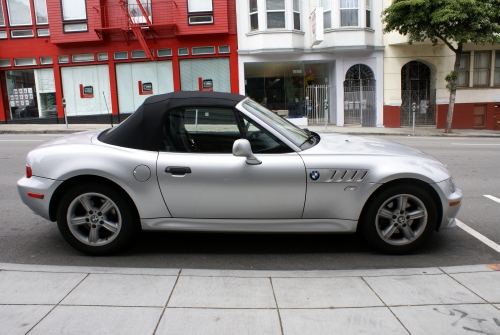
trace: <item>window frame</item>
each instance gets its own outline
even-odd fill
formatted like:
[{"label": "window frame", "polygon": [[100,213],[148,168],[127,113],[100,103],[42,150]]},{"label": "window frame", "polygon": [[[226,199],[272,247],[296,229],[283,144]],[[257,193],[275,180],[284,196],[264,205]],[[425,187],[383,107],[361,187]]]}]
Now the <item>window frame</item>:
[{"label": "window frame", "polygon": [[[323,29],[331,29],[332,27],[332,14],[331,16],[332,10],[332,0],[321,0],[321,5],[323,8]],[[324,5],[325,3],[329,3],[329,7],[328,10],[325,10],[326,7]],[[326,20],[325,15],[325,14],[329,14],[329,20]]]},{"label": "window frame", "polygon": [[[300,5],[300,0],[292,0],[292,4],[293,20],[293,29],[299,31],[301,30],[301,24]],[[298,29],[296,26],[296,16],[298,16]],[[297,4],[297,9],[296,7]]]},{"label": "window frame", "polygon": [[[287,24],[286,23],[286,17],[287,1],[285,0],[283,0],[283,9],[274,9],[268,10],[267,5],[267,4],[269,0],[266,0],[266,29],[269,30],[275,30],[286,29]],[[283,22],[284,26],[282,27],[269,27],[269,13],[282,13],[283,15]]]},{"label": "window frame", "polygon": [[49,24],[48,15],[48,10],[46,0],[38,0],[38,1],[43,1],[43,3],[45,6],[45,12],[47,20],[47,22],[43,23],[39,23],[38,21],[37,10],[37,0],[34,0],[33,0],[34,12],[35,21],[36,25],[47,25]]},{"label": "window frame", "polygon": [[371,15],[372,8],[371,5],[371,0],[366,0],[365,3],[365,28],[372,28]]},{"label": "window frame", "polygon": [[29,6],[30,18],[30,23],[13,24],[12,21],[11,12],[12,12],[9,5],[9,0],[6,0],[6,6],[8,14],[8,18],[9,26],[13,27],[32,26],[33,26],[33,14],[32,16],[33,11],[31,7],[32,2],[30,1],[28,2]]},{"label": "window frame", "polygon": [[[339,3],[340,26],[340,28],[349,27],[359,27],[359,15],[360,5],[359,0],[351,0],[352,1],[357,1],[357,7],[342,7],[342,0],[340,0]],[[356,24],[354,25],[343,25],[342,22],[342,11],[353,11],[355,10],[357,14],[356,17]],[[349,0],[345,0],[345,1],[349,1]]]},{"label": "window frame", "polygon": [[214,9],[213,8],[213,0],[205,0],[206,2],[210,1],[211,7],[211,9],[209,10],[190,10],[190,0],[187,0],[187,10],[188,14],[199,13],[213,13]]},{"label": "window frame", "polygon": [[[500,50],[496,50],[498,51],[495,51],[495,57],[494,70],[494,74],[493,85],[496,86],[500,86]],[[494,80],[498,77],[498,81]]]},{"label": "window frame", "polygon": [[3,24],[0,24],[0,27],[6,27],[6,23],[3,7],[3,0],[0,0],[0,5],[1,17],[3,20]]},{"label": "window frame", "polygon": [[[465,75],[465,84],[459,84],[459,81],[457,77],[457,87],[467,87],[469,86],[470,72],[470,56],[471,56],[470,52],[462,52],[460,56],[460,57],[467,56],[467,66],[462,69],[461,69],[459,65],[459,68],[457,72],[459,77],[461,73],[464,73]],[[461,60],[461,58],[459,62],[463,61]]]},{"label": "window frame", "polygon": [[[87,1],[85,0],[78,0],[76,1],[81,1],[84,3],[85,13],[85,18],[68,18],[70,19],[65,18],[64,9],[64,3],[68,1],[73,1],[71,2],[75,3],[75,0],[60,0],[61,10],[62,27],[63,29],[62,30],[64,34],[72,34],[76,33],[89,32],[88,15]],[[87,29],[73,30],[67,31],[66,28],[68,26],[76,25],[79,24],[85,24],[86,28]]]},{"label": "window frame", "polygon": [[[250,31],[258,31],[259,29],[258,9],[258,0],[249,0],[249,25]],[[253,28],[252,25],[252,18],[255,18],[256,20],[256,28]],[[255,2],[255,9],[253,12],[252,9],[252,2]]]},{"label": "window frame", "polygon": [[[491,50],[489,51],[475,51],[474,55],[473,74],[473,81],[472,86],[475,87],[485,87],[490,85],[491,67]],[[486,54],[487,58],[486,67],[476,67],[476,62],[477,58],[476,58],[478,54]],[[482,84],[477,84],[476,81],[479,71],[483,71],[486,70],[486,83]]]}]

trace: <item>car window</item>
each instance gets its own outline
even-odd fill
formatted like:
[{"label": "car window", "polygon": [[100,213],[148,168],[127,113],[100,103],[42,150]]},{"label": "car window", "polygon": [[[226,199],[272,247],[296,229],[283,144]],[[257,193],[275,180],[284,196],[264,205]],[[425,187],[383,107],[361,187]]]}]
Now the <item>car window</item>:
[{"label": "car window", "polygon": [[249,118],[241,113],[242,112],[237,112],[240,122],[242,126],[242,130],[244,134],[243,138],[245,138],[250,142],[251,146],[253,152],[262,154],[267,153],[284,153],[293,152],[293,150],[275,136],[266,130]]},{"label": "car window", "polygon": [[177,152],[221,153],[232,153],[232,148],[234,141],[241,138],[241,134],[233,110],[226,108],[216,108],[195,107],[175,109],[169,112],[166,117],[162,128],[161,147],[162,151]]}]

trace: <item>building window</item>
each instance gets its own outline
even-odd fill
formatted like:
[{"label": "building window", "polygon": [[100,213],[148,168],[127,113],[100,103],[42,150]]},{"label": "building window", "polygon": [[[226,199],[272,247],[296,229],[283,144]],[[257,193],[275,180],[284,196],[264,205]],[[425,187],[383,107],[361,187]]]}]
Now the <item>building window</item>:
[{"label": "building window", "polygon": [[76,55],[72,55],[72,61],[75,62],[93,62],[94,60],[94,54],[74,54]]},{"label": "building window", "polygon": [[193,16],[189,16],[188,20],[190,25],[201,24],[209,24],[213,23],[213,15],[197,15]]},{"label": "building window", "polygon": [[323,27],[324,29],[328,29],[331,28],[331,1],[333,0],[322,0],[321,2],[323,9],[323,16],[324,20]]},{"label": "building window", "polygon": [[98,61],[108,61],[108,53],[98,53],[97,56]]},{"label": "building window", "polygon": [[158,57],[171,57],[172,55],[172,50],[170,49],[158,49],[157,53]]},{"label": "building window", "polygon": [[34,0],[36,24],[48,24],[48,18],[46,0]]},{"label": "building window", "polygon": [[86,22],[81,22],[83,23],[78,23],[64,24],[63,26],[63,30],[65,33],[78,32],[83,32],[88,31],[88,26]]},{"label": "building window", "polygon": [[0,59],[0,67],[9,67],[11,66],[10,61],[9,59]]},{"label": "building window", "polygon": [[460,57],[460,62],[458,70],[458,73],[457,86],[468,86],[469,82],[469,70],[470,54],[468,53],[462,53]]},{"label": "building window", "polygon": [[[136,50],[131,52],[131,57],[132,59],[136,59],[147,58],[144,50]],[[151,53],[154,54],[154,52]]]},{"label": "building window", "polygon": [[65,55],[61,55],[63,56],[58,56],[58,62],[62,64],[67,63],[69,63],[69,56]]},{"label": "building window", "polygon": [[366,28],[371,28],[371,0],[366,0]]},{"label": "building window", "polygon": [[32,25],[31,8],[29,0],[6,0],[9,17],[9,21],[11,26]]},{"label": "building window", "polygon": [[200,55],[211,54],[215,54],[215,47],[193,47],[192,50],[192,55]]},{"label": "building window", "polygon": [[48,56],[44,57],[40,57],[40,64],[43,65],[48,65],[53,64],[53,62],[52,57]]},{"label": "building window", "polygon": [[225,54],[230,53],[230,47],[228,46],[219,46],[218,50],[219,54]]},{"label": "building window", "polygon": [[250,0],[249,2],[250,10],[249,8],[250,14],[250,30],[252,31],[257,30],[259,29],[258,20],[258,7],[257,0]]},{"label": "building window", "polygon": [[358,0],[340,0],[341,27],[352,26],[358,26]]},{"label": "building window", "polygon": [[117,60],[124,60],[128,59],[128,54],[125,50],[125,52],[114,52],[114,59]]},{"label": "building window", "polygon": [[[86,9],[86,5],[85,0],[61,0],[63,15],[63,21],[86,20],[87,18]],[[12,1],[16,0],[9,0]]]},{"label": "building window", "polygon": [[294,30],[300,30],[300,1],[298,0],[293,0],[293,4]]},{"label": "building window", "polygon": [[34,33],[32,29],[28,29],[24,30],[11,30],[11,37],[14,38],[23,38],[34,37]]},{"label": "building window", "polygon": [[211,12],[213,11],[212,0],[188,0],[188,13],[205,12]]},{"label": "building window", "polygon": [[285,28],[285,0],[266,0],[267,22],[267,28],[270,29],[281,28]]},{"label": "building window", "polygon": [[[137,0],[128,0],[128,10],[133,23],[140,24],[142,24],[147,23],[146,18],[145,18],[143,13],[136,1]],[[149,21],[152,22],[152,19],[151,0],[140,0],[142,7],[148,16]]]},{"label": "building window", "polygon": [[15,66],[30,66],[37,65],[37,63],[36,58],[16,58],[18,59],[14,59],[14,62]]},{"label": "building window", "polygon": [[494,84],[496,85],[500,85],[500,51],[498,51],[496,52],[495,61],[495,69]]},{"label": "building window", "polygon": [[37,36],[41,37],[46,36],[50,36],[50,32],[49,29],[45,28],[43,29],[37,29]]},{"label": "building window", "polygon": [[5,26],[5,21],[3,13],[3,10],[2,1],[0,0],[0,26]]},{"label": "building window", "polygon": [[490,63],[491,51],[484,52],[476,52],[474,56],[474,71],[473,86],[489,86],[490,70]]},{"label": "building window", "polygon": [[7,32],[5,31],[0,31],[0,39],[7,39]]},{"label": "building window", "polygon": [[178,48],[178,55],[181,56],[185,56],[189,55],[189,53],[188,48]]}]

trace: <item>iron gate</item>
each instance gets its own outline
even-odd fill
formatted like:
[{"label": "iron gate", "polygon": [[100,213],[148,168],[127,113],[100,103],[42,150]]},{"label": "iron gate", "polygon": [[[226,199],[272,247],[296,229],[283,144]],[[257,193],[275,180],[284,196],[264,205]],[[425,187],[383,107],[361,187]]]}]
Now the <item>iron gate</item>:
[{"label": "iron gate", "polygon": [[403,66],[401,73],[402,100],[401,111],[401,126],[411,126],[413,123],[413,111],[415,111],[415,125],[436,125],[436,90],[431,88],[431,69],[426,65],[417,61],[411,61]]},{"label": "iron gate", "polygon": [[[306,114],[308,118],[308,124],[322,124],[329,123],[330,113],[330,107],[331,103],[329,99],[332,87],[327,85],[311,85],[306,87],[306,98],[305,102]],[[325,119],[325,108],[326,110],[326,122]]]},{"label": "iron gate", "polygon": [[346,78],[344,82],[344,124],[360,124],[363,126],[376,126],[376,81],[373,72],[368,66],[361,64],[356,64],[349,69],[346,74]]}]

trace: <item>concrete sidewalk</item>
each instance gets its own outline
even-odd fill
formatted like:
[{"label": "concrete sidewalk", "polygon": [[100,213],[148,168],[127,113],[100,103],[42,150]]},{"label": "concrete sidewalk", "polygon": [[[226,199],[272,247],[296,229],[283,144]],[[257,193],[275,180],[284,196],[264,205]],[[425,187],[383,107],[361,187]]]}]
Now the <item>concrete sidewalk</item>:
[{"label": "concrete sidewalk", "polygon": [[[414,132],[410,127],[400,128],[366,127],[356,126],[346,126],[340,127],[333,125],[327,125],[326,132],[330,132],[357,135],[369,135],[373,136],[378,135],[415,136],[429,136],[452,137],[495,137],[500,138],[500,131],[471,129],[465,130],[453,130],[453,134],[445,134],[443,129],[437,129],[434,127],[417,127]],[[110,127],[110,125],[104,124],[70,124],[67,130],[65,124],[0,124],[0,134],[61,134],[72,133],[89,130],[105,129]],[[311,124],[306,128],[316,132],[325,132],[325,125],[317,125]]]},{"label": "concrete sidewalk", "polygon": [[319,271],[259,271],[80,267],[28,265],[0,263],[0,334],[127,334],[278,334],[286,335],[363,333],[370,334],[500,334],[500,270],[500,265],[482,265],[439,268]]}]

